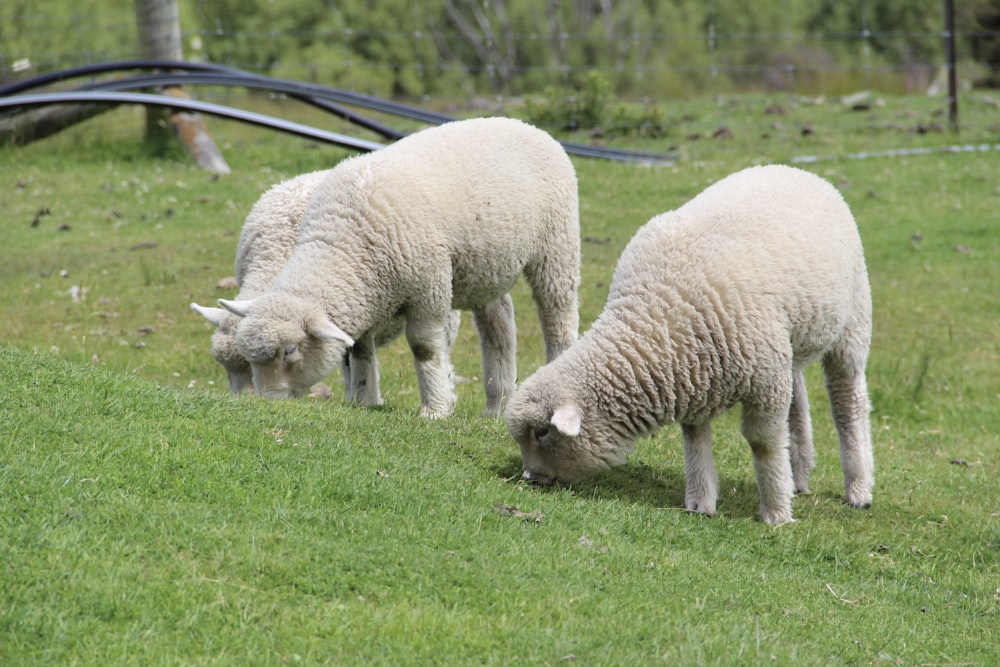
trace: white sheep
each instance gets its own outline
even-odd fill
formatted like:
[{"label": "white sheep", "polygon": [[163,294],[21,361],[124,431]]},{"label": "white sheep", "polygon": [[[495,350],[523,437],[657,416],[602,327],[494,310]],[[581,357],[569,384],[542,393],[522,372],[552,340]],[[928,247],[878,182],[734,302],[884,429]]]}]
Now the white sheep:
[{"label": "white sheep", "polygon": [[596,470],[623,463],[638,437],[654,432],[659,425],[677,421],[681,426],[685,453],[686,509],[714,515],[719,487],[711,451],[710,421],[736,403],[742,403],[742,432],[751,447],[763,521],[774,525],[792,521],[791,501],[794,491],[806,493],[814,455],[803,369],[821,358],[834,421],[838,432],[848,505],[862,509],[871,506],[874,474],[865,369],[871,335],[871,297],[861,242],[852,214],[837,190],[825,180],[799,169],[775,165],[745,169],[718,182],[678,209],[655,216],[635,234],[617,263],[603,312],[575,345],[524,381],[512,398],[505,414],[509,432],[520,445],[525,479],[540,484],[571,483]]},{"label": "white sheep", "polygon": [[[309,199],[330,170],[321,170],[300,175],[272,186],[255,203],[245,220],[237,246],[235,265],[235,277],[240,289],[236,299],[251,299],[267,291],[292,253],[298,233],[301,218]],[[347,401],[367,405],[381,404],[377,361],[373,347],[386,345],[400,335],[406,322],[399,316],[373,334],[370,346],[357,346],[344,356],[342,370]],[[212,354],[226,371],[232,393],[239,393],[252,385],[251,365],[239,351],[236,344],[236,328],[241,318],[222,308],[201,306],[193,302],[190,307],[217,327],[212,337]],[[449,344],[455,340],[461,312],[453,311],[449,323]]]},{"label": "white sheep", "polygon": [[326,375],[362,332],[380,328],[400,315],[406,317],[405,334],[413,354],[424,417],[439,418],[453,413],[455,399],[446,331],[450,308],[472,310],[481,345],[487,416],[500,415],[516,381],[516,334],[510,290],[522,272],[532,290],[549,361],[577,340],[580,249],[577,186],[574,168],[561,145],[545,132],[512,118],[480,118],[454,122],[417,132],[381,150],[345,160],[321,183],[304,214],[295,251],[269,291],[253,300],[219,301],[225,308],[244,317],[237,330],[238,351],[251,362],[255,389],[260,396],[283,398],[297,395]]},{"label": "white sheep", "polygon": [[[235,265],[235,277],[240,289],[237,299],[251,299],[264,292],[271,285],[290,255],[298,234],[299,222],[309,198],[327,172],[317,171],[298,176],[274,185],[260,197],[246,217],[237,246]],[[212,337],[212,355],[226,370],[231,391],[237,394],[252,384],[251,366],[238,351],[235,339],[235,329],[240,319],[223,308],[204,307],[192,302],[191,308],[217,327]]]}]

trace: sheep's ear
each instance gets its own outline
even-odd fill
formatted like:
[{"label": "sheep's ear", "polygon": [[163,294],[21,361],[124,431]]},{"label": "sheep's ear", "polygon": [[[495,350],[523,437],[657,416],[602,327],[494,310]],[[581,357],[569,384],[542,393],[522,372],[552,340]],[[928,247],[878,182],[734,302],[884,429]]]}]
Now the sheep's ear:
[{"label": "sheep's ear", "polygon": [[340,340],[346,343],[348,347],[353,347],[355,343],[354,339],[328,319],[326,317],[310,322],[307,329],[308,333],[316,338],[323,340]]},{"label": "sheep's ear", "polygon": [[234,300],[218,299],[219,306],[220,305],[231,313],[240,317],[245,317],[247,314],[253,302],[252,300]]},{"label": "sheep's ear", "polygon": [[196,303],[191,303],[190,305],[191,309],[202,315],[205,319],[217,327],[220,327],[225,318],[230,312],[222,308],[206,307],[201,306]]},{"label": "sheep's ear", "polygon": [[580,409],[576,404],[568,403],[557,408],[554,412],[550,420],[550,424],[556,428],[561,434],[570,437],[578,437],[581,431],[582,421],[582,413]]}]

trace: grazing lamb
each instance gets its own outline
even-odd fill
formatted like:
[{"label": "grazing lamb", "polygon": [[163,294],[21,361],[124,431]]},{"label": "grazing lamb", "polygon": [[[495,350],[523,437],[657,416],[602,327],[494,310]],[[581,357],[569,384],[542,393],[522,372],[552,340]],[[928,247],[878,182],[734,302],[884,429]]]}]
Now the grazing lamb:
[{"label": "grazing lamb", "polygon": [[[251,299],[265,292],[271,285],[291,254],[298,235],[300,220],[310,197],[330,171],[322,170],[300,175],[274,185],[259,198],[246,218],[237,246],[235,276],[240,289],[237,299]],[[359,346],[344,355],[342,369],[347,401],[365,405],[376,405],[382,402],[379,389],[378,367],[373,348],[388,344],[402,333],[405,322],[400,316],[370,337],[366,346]],[[226,369],[230,390],[238,394],[252,385],[251,365],[239,351],[236,344],[236,329],[239,317],[222,308],[204,307],[192,302],[191,308],[217,327],[212,337],[212,355]],[[459,324],[460,311],[453,311],[448,325],[449,346],[454,340]]]},{"label": "grazing lamb", "polygon": [[250,361],[257,394],[278,398],[295,396],[326,375],[361,332],[379,329],[399,316],[406,317],[405,334],[413,354],[424,417],[439,418],[452,414],[455,402],[447,336],[450,309],[470,309],[480,338],[487,416],[500,416],[516,380],[516,340],[512,301],[508,292],[523,272],[534,296],[549,361],[577,340],[580,246],[575,169],[561,146],[545,132],[512,118],[479,118],[449,123],[415,133],[381,150],[345,160],[322,182],[304,213],[295,251],[269,291],[253,300],[219,301],[229,311],[244,317],[237,330],[239,352]]},{"label": "grazing lamb", "polygon": [[[317,171],[298,176],[274,185],[259,198],[247,216],[237,245],[235,276],[240,289],[237,299],[250,299],[266,291],[288,259],[298,234],[299,222],[309,198],[327,172]],[[212,337],[212,355],[227,371],[230,389],[234,393],[239,393],[252,384],[251,367],[236,346],[235,331],[240,319],[223,308],[204,307],[192,302],[191,308],[217,327]]]},{"label": "grazing lamb", "polygon": [[656,216],[636,232],[617,263],[604,310],[581,340],[521,384],[505,412],[508,430],[521,447],[525,480],[540,484],[571,483],[596,470],[623,463],[637,438],[670,421],[681,424],[685,455],[687,509],[711,515],[716,511],[718,483],[711,451],[710,421],[736,403],[742,403],[742,432],[751,447],[763,521],[772,524],[790,523],[793,491],[806,492],[814,454],[803,368],[821,358],[840,448],[848,505],[859,508],[870,507],[874,480],[865,369],[871,334],[871,296],[860,238],[851,213],[835,187],[813,174],[783,165],[748,168],[718,182],[679,209]]}]

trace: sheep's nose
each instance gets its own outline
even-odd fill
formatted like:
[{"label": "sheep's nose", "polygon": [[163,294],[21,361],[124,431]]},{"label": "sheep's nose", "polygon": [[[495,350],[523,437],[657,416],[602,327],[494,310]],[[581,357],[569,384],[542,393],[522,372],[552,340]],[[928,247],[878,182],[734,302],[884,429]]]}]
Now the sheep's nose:
[{"label": "sheep's nose", "polygon": [[523,472],[522,477],[525,481],[534,485],[543,486],[549,486],[553,484],[554,478],[526,469],[524,469]]}]

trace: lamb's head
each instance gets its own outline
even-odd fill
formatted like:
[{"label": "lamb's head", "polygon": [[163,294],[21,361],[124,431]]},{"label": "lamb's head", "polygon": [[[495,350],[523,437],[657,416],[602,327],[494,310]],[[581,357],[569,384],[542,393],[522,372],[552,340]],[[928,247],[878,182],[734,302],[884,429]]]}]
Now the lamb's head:
[{"label": "lamb's head", "polygon": [[511,399],[505,414],[508,430],[521,448],[524,480],[538,485],[571,484],[592,473],[625,463],[627,454],[631,452],[634,439],[615,432],[607,419],[600,414],[594,401],[579,391],[574,392],[567,389],[567,376],[546,372],[561,359],[557,359],[521,384]]},{"label": "lamb's head", "polygon": [[236,341],[236,329],[239,322],[239,317],[222,308],[204,307],[192,302],[191,308],[217,327],[212,336],[212,356],[225,368],[228,378],[231,393],[239,393],[252,385],[252,373],[250,364],[239,351]]},{"label": "lamb's head", "polygon": [[339,367],[346,351],[354,344],[354,340],[332,322],[319,306],[311,302],[287,295],[268,294],[252,301],[218,301],[225,309],[242,318],[236,330],[236,342],[239,352],[251,365],[254,390],[258,395],[268,398],[287,398],[303,396],[313,386]]}]

